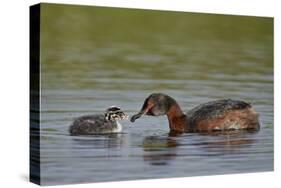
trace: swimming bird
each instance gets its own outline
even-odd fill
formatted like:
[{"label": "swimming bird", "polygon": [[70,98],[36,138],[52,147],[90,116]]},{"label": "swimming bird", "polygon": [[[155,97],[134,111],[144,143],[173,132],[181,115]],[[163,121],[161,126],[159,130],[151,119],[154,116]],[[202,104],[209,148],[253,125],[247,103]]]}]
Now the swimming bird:
[{"label": "swimming bird", "polygon": [[70,125],[69,131],[71,135],[82,135],[99,134],[114,133],[118,133],[122,131],[122,125],[117,121],[119,120],[128,119],[128,115],[125,114],[121,109],[121,108],[115,106],[111,106],[106,110],[104,114],[99,114],[82,116],[75,119],[71,126]]},{"label": "swimming bird", "polygon": [[228,99],[218,100],[205,103],[198,106],[192,109],[185,114],[182,111],[179,105],[176,100],[169,96],[165,94],[161,93],[153,93],[145,99],[144,103],[140,112],[136,114],[131,117],[131,122],[133,122],[139,118],[143,115],[156,116],[167,115],[169,123],[169,127],[172,132],[177,132],[181,133],[186,132],[209,132],[218,131],[241,130],[259,130],[260,128],[259,114],[256,112],[250,104],[243,101]]}]

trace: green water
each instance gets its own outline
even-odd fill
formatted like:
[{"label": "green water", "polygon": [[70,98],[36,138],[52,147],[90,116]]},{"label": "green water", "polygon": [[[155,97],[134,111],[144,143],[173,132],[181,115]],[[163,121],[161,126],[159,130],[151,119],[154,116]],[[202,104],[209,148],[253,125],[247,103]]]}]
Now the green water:
[{"label": "green water", "polygon": [[[273,170],[273,18],[267,18],[202,14],[111,8],[44,4],[41,8],[41,105],[42,109],[41,122],[42,135],[41,150],[41,172],[43,184],[58,184],[154,178],[265,171]],[[133,124],[127,121],[122,122],[124,129],[122,134],[102,136],[80,137],[69,136],[68,128],[74,118],[84,114],[102,113],[108,106],[115,105],[119,106],[130,115],[138,111],[146,97],[153,92],[167,93],[176,99],[184,111],[204,102],[225,98],[241,99],[250,102],[260,114],[262,126],[258,133],[246,133],[226,135],[213,135],[185,134],[175,137],[169,136],[168,122],[166,117],[144,117]]]}]

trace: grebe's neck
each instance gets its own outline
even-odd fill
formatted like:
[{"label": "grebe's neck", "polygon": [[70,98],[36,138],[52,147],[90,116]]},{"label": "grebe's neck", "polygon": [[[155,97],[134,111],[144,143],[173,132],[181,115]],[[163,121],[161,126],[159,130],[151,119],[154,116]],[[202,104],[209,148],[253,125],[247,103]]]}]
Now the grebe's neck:
[{"label": "grebe's neck", "polygon": [[169,110],[167,114],[169,122],[169,126],[171,131],[180,132],[185,132],[188,128],[188,124],[187,117],[182,111],[179,105],[175,102],[176,103],[173,103]]}]

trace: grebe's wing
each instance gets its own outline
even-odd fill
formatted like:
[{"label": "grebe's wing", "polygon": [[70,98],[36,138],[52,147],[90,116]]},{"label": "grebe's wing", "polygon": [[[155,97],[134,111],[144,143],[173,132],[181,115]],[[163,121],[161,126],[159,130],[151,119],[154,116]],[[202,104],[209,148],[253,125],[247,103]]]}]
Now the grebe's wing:
[{"label": "grebe's wing", "polygon": [[249,108],[252,106],[250,104],[243,101],[227,99],[222,99],[224,100],[219,100],[213,101],[206,103],[200,105],[194,108],[187,112],[187,114],[186,114],[189,120],[190,125],[195,125],[198,120],[209,119],[213,118],[218,117],[228,111],[233,110],[235,110]]}]

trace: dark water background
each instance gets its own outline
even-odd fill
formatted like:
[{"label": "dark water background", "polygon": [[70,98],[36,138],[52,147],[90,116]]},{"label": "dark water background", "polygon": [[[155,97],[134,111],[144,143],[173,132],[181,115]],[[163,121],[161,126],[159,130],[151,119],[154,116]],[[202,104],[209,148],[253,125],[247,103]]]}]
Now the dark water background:
[{"label": "dark water background", "polygon": [[[44,4],[42,8],[41,31],[41,81],[42,85],[41,96],[41,166],[42,184],[60,184],[120,180],[190,176],[265,171],[273,170],[273,18],[265,18],[185,13],[88,7],[84,6],[68,6]],[[185,112],[201,103],[224,98],[242,99],[251,102],[260,115],[262,126],[258,133],[237,133],[222,135],[183,134],[178,136],[169,136],[168,122],[166,117],[144,117],[132,124],[127,121],[120,122],[125,126],[122,134],[87,136],[69,136],[68,128],[74,118],[86,114],[102,113],[108,106],[117,105],[130,115],[134,114],[140,109],[145,98],[152,92],[162,92],[173,96]]]}]

